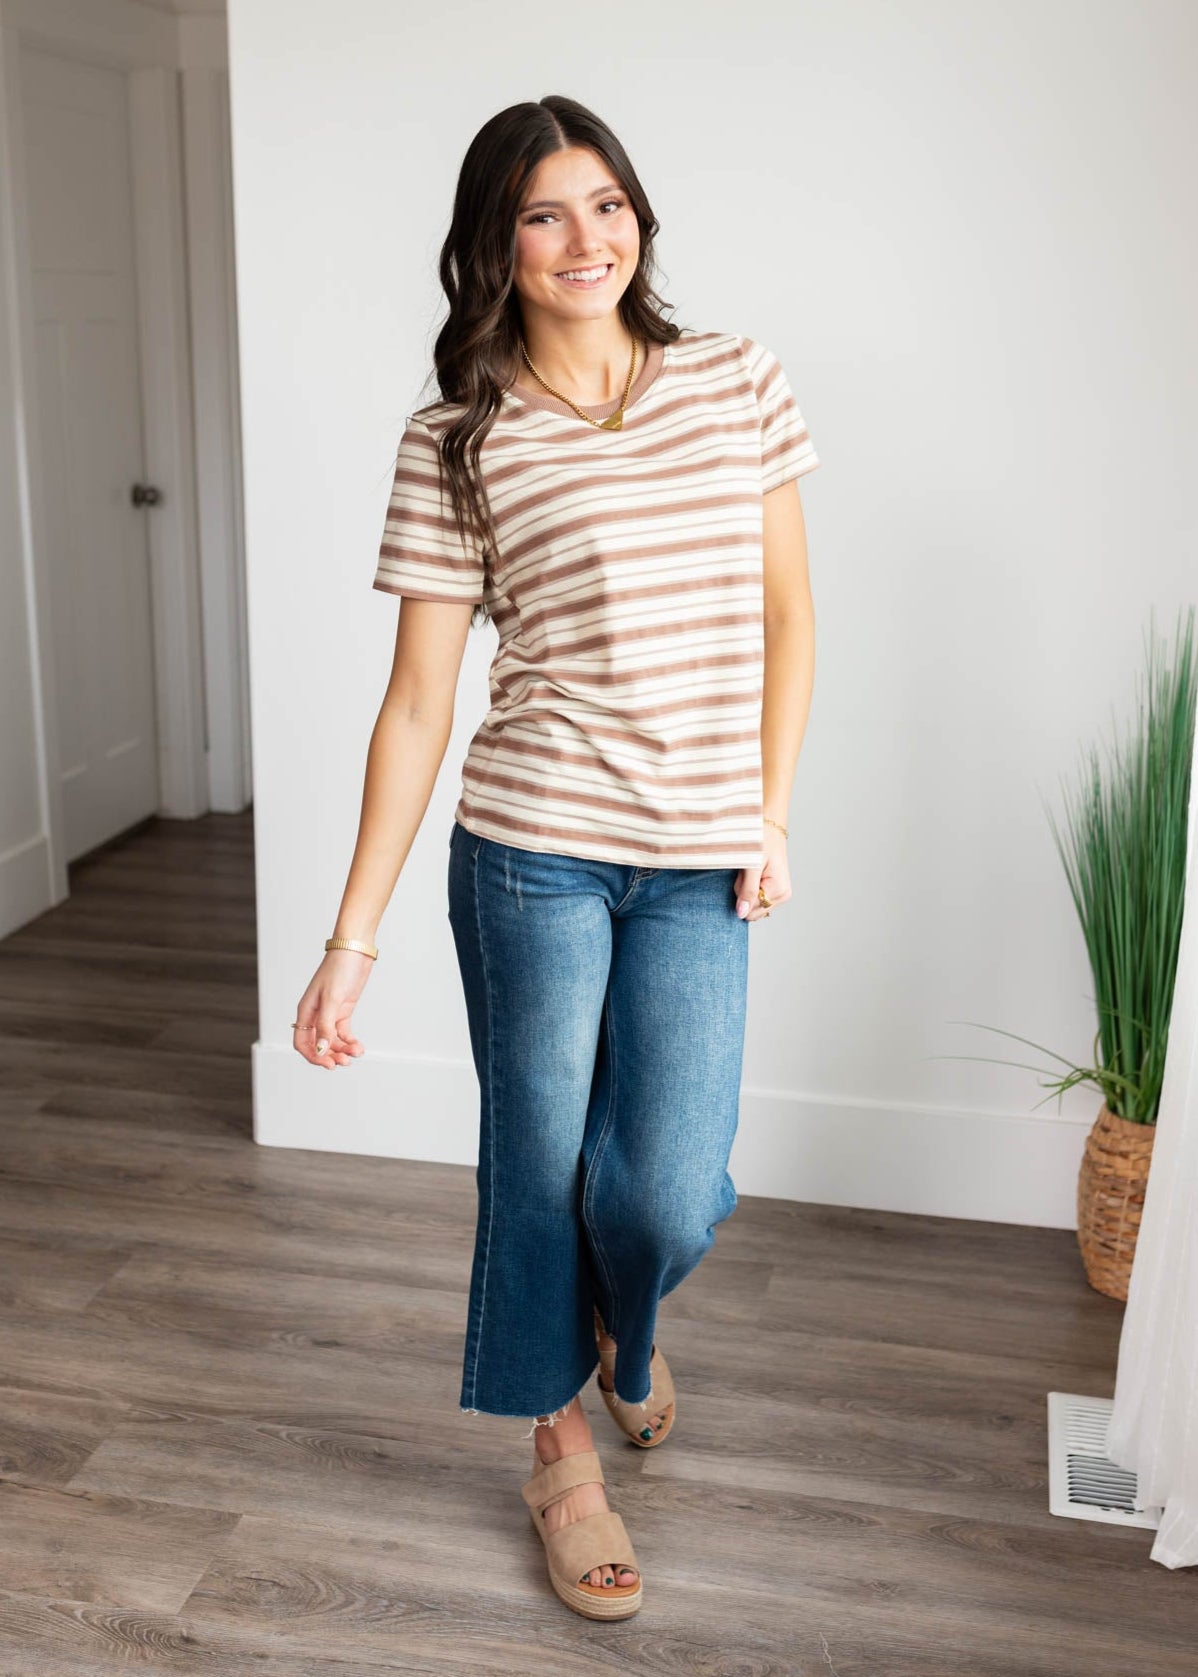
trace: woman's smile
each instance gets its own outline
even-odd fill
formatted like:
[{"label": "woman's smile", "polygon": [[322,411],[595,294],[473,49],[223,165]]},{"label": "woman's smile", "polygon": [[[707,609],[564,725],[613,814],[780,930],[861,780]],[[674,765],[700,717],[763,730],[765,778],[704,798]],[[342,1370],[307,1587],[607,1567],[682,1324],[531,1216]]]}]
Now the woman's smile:
[{"label": "woman's smile", "polygon": [[596,266],[566,270],[555,275],[566,284],[581,288],[592,288],[605,280],[614,267],[613,262]]}]

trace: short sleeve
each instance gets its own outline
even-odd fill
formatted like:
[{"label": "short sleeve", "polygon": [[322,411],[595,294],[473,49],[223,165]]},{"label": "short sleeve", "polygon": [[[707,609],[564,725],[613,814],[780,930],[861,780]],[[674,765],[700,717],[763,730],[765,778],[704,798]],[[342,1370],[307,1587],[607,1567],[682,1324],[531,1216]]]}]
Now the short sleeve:
[{"label": "short sleeve", "polygon": [[398,450],[373,587],[391,594],[451,602],[482,603],[485,584],[485,560],[477,537],[469,534],[465,546],[457,530],[448,481],[442,494],[439,453],[435,437],[419,419],[409,417]]},{"label": "short sleeve", "polygon": [[763,494],[789,480],[799,477],[816,468],[820,462],[782,366],[770,350],[748,338],[741,339],[752,378],[760,415]]}]

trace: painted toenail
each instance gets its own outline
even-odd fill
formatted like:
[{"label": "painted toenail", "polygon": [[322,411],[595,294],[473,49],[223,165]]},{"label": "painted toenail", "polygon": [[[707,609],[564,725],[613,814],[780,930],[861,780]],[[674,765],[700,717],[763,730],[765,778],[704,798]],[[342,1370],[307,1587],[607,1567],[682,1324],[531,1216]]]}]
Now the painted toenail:
[{"label": "painted toenail", "polygon": [[651,1427],[647,1427],[642,1430],[640,1436],[646,1439],[653,1437],[653,1430]]}]

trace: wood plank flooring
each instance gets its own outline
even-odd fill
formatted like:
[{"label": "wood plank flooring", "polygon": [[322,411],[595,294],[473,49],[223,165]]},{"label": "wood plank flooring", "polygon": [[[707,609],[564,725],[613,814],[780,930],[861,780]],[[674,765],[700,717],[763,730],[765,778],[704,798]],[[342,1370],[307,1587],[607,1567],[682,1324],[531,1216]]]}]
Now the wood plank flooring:
[{"label": "wood plank flooring", "polygon": [[251,1137],[249,1050],[256,1024],[251,815],[153,822],[74,866],[72,899],[0,943],[0,1666],[1,1677],[250,1677],[617,1677],[1193,1677],[1198,1670],[1198,1578],[1149,1562],[1150,1532],[1054,1518],[1047,1513],[1045,1395],[1050,1388],[1111,1395],[1122,1309],[1086,1286],[1072,1233],[743,1197],[700,1268],[662,1304],[659,1333],[679,1387],[679,1422],[665,1447],[645,1453],[622,1441],[591,1387],[585,1397],[610,1487],[645,1569],[645,1608],[624,1624],[590,1624],[556,1601],[518,1489],[532,1461],[524,1421],[460,1414],[458,1392],[475,1204],[472,1168],[255,1147]]}]

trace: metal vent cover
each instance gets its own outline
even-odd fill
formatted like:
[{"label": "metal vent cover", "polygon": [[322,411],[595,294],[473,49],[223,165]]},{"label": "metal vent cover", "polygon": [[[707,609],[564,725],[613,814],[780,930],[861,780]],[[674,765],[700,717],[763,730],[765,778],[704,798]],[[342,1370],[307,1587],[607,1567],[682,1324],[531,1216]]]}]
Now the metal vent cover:
[{"label": "metal vent cover", "polygon": [[1107,1431],[1114,1400],[1069,1393],[1048,1392],[1048,1438],[1050,1513],[1058,1516],[1151,1528],[1159,1526],[1159,1515],[1136,1509],[1137,1474],[1111,1462],[1105,1453]]}]

